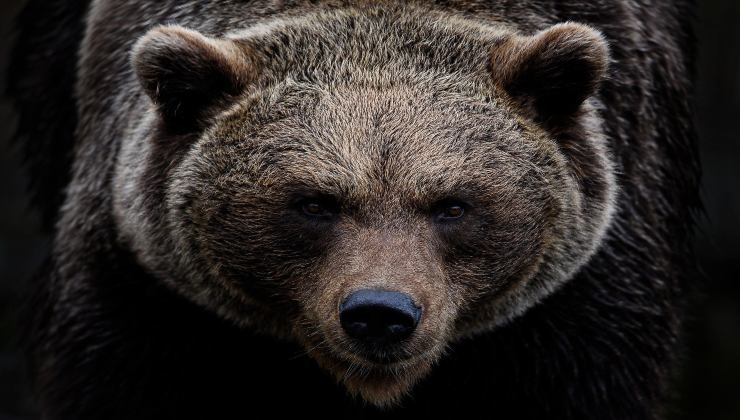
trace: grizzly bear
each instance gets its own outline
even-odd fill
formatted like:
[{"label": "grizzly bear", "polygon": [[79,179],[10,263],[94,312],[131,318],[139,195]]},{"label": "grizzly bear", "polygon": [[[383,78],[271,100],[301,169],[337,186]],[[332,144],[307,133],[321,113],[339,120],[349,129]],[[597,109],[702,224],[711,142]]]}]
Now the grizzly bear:
[{"label": "grizzly bear", "polygon": [[45,419],[255,418],[288,416],[421,418],[446,414],[469,418],[596,419],[654,419],[665,415],[674,368],[681,355],[681,332],[693,264],[689,245],[698,174],[690,105],[692,56],[689,2],[572,1],[212,1],[97,0],[88,5],[32,1],[25,12],[11,89],[23,114],[19,128],[38,191],[54,227],[53,251],[28,304],[26,342],[42,414]]}]

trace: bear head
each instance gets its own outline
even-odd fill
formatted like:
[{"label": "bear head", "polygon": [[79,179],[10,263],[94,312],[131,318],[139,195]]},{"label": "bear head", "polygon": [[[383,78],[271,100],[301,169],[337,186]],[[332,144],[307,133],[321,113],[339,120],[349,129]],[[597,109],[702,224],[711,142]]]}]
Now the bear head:
[{"label": "bear head", "polygon": [[295,341],[351,392],[378,406],[394,404],[431,369],[450,343],[469,335],[489,331],[518,316],[569,280],[593,255],[605,235],[614,206],[615,181],[595,95],[608,67],[608,48],[602,36],[592,28],[574,23],[558,24],[527,35],[507,25],[485,24],[440,13],[367,7],[277,18],[240,31],[207,35],[177,26],[155,27],[135,44],[132,61],[140,108],[126,134],[115,173],[115,214],[121,241],[134,252],[140,264],[176,292],[243,327]]}]

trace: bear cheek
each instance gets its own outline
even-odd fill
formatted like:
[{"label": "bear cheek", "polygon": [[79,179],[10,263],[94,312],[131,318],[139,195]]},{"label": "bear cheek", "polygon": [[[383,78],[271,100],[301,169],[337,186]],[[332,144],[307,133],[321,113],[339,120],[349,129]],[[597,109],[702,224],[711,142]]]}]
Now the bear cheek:
[{"label": "bear cheek", "polygon": [[483,325],[488,325],[495,321],[496,313],[492,308],[500,297],[532,278],[539,268],[551,238],[551,227],[557,220],[557,212],[550,211],[551,206],[547,193],[537,197],[526,190],[505,192],[499,189],[497,194],[486,199],[489,206],[477,216],[486,222],[474,227],[473,232],[458,244],[447,250],[444,263],[447,270],[453,296],[458,300],[454,303],[460,310],[456,318],[455,336],[464,335],[469,331]]}]

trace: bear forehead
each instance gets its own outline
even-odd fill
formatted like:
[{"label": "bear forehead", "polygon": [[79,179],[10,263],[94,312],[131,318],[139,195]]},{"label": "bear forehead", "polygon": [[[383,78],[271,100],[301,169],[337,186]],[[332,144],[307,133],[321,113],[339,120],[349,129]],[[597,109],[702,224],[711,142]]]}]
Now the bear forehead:
[{"label": "bear forehead", "polygon": [[344,196],[390,194],[414,201],[425,201],[447,195],[472,194],[516,188],[529,190],[543,187],[546,182],[537,166],[546,167],[551,145],[537,130],[521,123],[517,117],[494,100],[484,101],[454,91],[407,85],[388,87],[347,85],[339,87],[294,86],[277,88],[245,100],[220,119],[203,142],[200,152],[205,154],[212,170],[234,175],[234,168],[240,168],[240,175],[251,183],[263,183],[272,186],[302,185],[306,188]]}]

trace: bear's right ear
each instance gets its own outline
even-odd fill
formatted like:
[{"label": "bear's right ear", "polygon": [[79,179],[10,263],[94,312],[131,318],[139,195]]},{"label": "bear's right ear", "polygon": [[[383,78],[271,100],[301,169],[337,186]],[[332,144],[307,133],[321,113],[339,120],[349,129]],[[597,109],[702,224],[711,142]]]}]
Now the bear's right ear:
[{"label": "bear's right ear", "polygon": [[177,26],[163,26],[151,30],[137,42],[133,50],[133,63],[136,74],[144,90],[156,105],[168,128],[179,133],[193,131],[203,127],[208,118],[212,117],[219,111],[226,100],[242,93],[248,81],[253,79],[249,60],[244,49],[231,40],[206,37],[200,33]]}]

